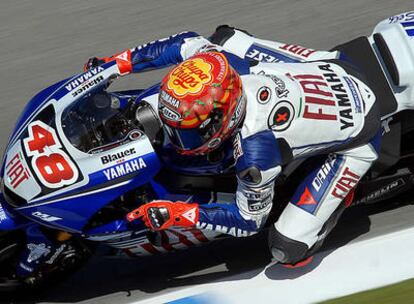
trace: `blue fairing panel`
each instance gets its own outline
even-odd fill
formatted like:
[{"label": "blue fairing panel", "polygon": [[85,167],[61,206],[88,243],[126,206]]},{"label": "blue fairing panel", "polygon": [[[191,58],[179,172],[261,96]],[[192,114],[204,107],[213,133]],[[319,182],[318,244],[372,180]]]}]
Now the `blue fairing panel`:
[{"label": "blue fairing panel", "polygon": [[[18,208],[17,211],[37,222],[65,230],[76,232],[81,232],[92,216],[103,207],[127,192],[142,185],[149,183],[160,168],[160,163],[155,153],[149,153],[138,158],[132,159],[97,172],[89,176],[90,181],[87,185],[54,197]],[[40,218],[35,216],[35,213],[45,215],[46,222]],[[57,219],[52,222],[47,221],[47,216]]]},{"label": "blue fairing panel", "polygon": [[8,205],[2,193],[0,191],[0,231],[6,231],[18,229],[30,223],[26,220],[26,219],[16,214],[12,213],[9,209]]},{"label": "blue fairing panel", "polygon": [[49,87],[43,90],[37,94],[28,102],[21,115],[18,119],[16,123],[15,128],[11,134],[9,139],[13,138],[24,122],[38,110],[42,103],[43,103],[66,82],[71,78],[67,78],[67,79],[60,81]]}]

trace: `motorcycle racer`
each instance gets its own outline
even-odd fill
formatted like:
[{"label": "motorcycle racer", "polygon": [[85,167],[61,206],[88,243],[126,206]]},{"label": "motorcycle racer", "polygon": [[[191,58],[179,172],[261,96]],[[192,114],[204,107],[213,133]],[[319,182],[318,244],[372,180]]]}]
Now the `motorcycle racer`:
[{"label": "motorcycle racer", "polygon": [[374,94],[363,81],[363,77],[336,52],[324,52],[257,39],[242,31],[226,26],[220,26],[209,40],[193,32],[185,32],[130,49],[108,58],[91,58],[86,65],[87,69],[115,59],[122,75],[177,64],[163,79],[160,87],[158,112],[170,142],[179,153],[189,157],[211,153],[231,140],[238,185],[234,201],[229,204],[212,203],[207,205],[182,202],[155,201],[142,206],[128,215],[130,222],[141,217],[151,230],[161,230],[173,226],[193,227],[218,231],[236,236],[247,236],[255,233],[263,227],[272,207],[274,196],[274,181],[286,165],[297,159],[318,155],[326,155],[325,161],[316,166],[302,181],[278,220],[269,230],[269,247],[276,260],[283,263],[296,263],[311,255],[320,245],[352,198],[352,191],[377,158],[380,138],[379,129],[380,123]]}]

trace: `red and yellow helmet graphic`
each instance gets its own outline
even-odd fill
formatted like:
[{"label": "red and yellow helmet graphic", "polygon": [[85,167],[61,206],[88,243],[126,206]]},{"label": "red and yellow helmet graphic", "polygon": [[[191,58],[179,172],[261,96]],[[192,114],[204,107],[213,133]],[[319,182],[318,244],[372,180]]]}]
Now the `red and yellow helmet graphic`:
[{"label": "red and yellow helmet graphic", "polygon": [[206,153],[218,147],[223,140],[230,136],[244,114],[245,104],[242,92],[242,83],[239,75],[229,64],[225,56],[218,52],[204,52],[196,55],[178,65],[167,74],[162,81],[159,98],[159,110],[160,116],[167,128],[167,132],[178,150],[184,154],[201,154]]}]

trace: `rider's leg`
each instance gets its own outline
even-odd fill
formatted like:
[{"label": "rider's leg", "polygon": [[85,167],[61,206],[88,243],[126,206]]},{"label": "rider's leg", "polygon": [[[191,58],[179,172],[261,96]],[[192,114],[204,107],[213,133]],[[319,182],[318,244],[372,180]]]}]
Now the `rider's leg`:
[{"label": "rider's leg", "polygon": [[356,186],[360,179],[368,170],[377,158],[377,150],[370,143],[363,146],[330,155],[324,165],[318,167],[307,176],[297,189],[290,202],[285,208],[277,222],[269,228],[269,247],[275,259],[283,263],[295,263],[313,254],[321,245],[326,236],[332,229],[345,208],[345,204],[341,204],[349,193]]}]

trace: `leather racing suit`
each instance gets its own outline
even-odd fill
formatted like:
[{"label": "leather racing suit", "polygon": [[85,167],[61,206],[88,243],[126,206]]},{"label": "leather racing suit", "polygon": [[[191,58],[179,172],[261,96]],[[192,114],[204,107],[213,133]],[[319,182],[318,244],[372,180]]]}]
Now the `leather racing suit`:
[{"label": "leather racing suit", "polygon": [[282,171],[282,167],[296,159],[317,155],[326,155],[325,161],[316,166],[302,181],[276,223],[270,227],[269,242],[273,255],[281,262],[294,263],[303,259],[320,246],[322,241],[333,226],[345,206],[343,202],[378,157],[380,135],[378,131],[380,124],[374,95],[354,69],[343,61],[340,53],[319,51],[292,45],[258,39],[242,31],[226,26],[220,26],[208,40],[194,32],[185,32],[145,44],[116,55],[118,65],[123,65],[126,72],[138,72],[179,63],[198,53],[213,50],[222,52],[241,77],[247,104],[245,117],[233,144],[233,149],[238,185],[234,201],[227,204],[212,203],[200,206],[197,228],[217,231],[237,236],[246,236],[256,233],[265,223],[271,209],[274,196],[274,180]]}]

